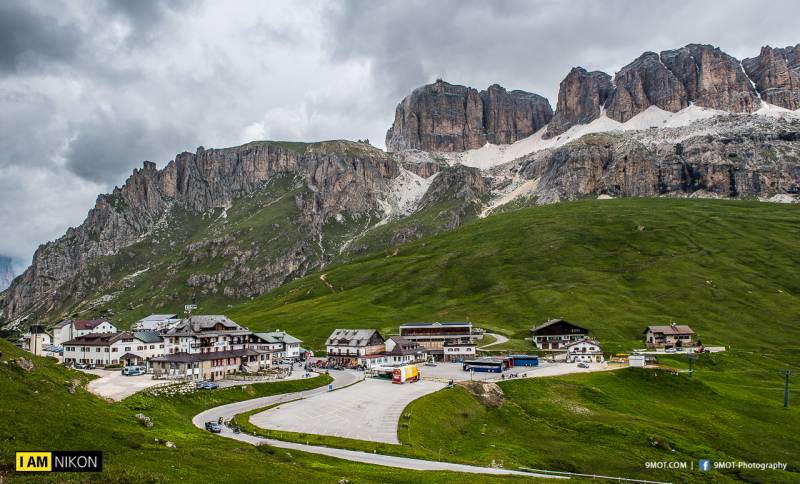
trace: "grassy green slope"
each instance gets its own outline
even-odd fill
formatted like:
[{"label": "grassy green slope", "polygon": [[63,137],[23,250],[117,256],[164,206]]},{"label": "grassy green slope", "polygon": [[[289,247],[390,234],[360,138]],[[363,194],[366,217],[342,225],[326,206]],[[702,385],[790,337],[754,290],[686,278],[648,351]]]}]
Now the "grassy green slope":
[{"label": "grassy green slope", "polygon": [[[501,461],[508,466],[519,466],[677,482],[717,481],[796,482],[800,477],[800,441],[795,430],[800,424],[800,407],[782,409],[780,377],[776,368],[753,367],[760,362],[737,359],[742,355],[725,355],[701,364],[694,378],[675,376],[663,371],[634,369],[551,378],[509,381],[501,384],[507,400],[501,407],[488,409],[463,389],[447,389],[413,402],[403,411],[412,415],[407,429],[401,429],[400,437],[414,451],[439,454],[445,459],[470,459],[478,462]],[[788,472],[735,469],[701,474],[696,468],[699,458],[715,461],[783,462],[788,464]],[[685,461],[687,469],[647,469],[646,462]],[[760,372],[760,378],[743,378],[740,371]],[[731,372],[725,373],[711,367],[716,363],[725,364]]]},{"label": "grassy green slope", "polygon": [[[229,315],[253,327],[281,327],[293,332],[318,349],[333,327],[378,327],[388,332],[404,321],[466,319],[516,338],[511,345],[522,349],[529,327],[551,317],[563,317],[590,328],[610,352],[641,347],[641,331],[645,325],[675,321],[692,325],[706,345],[727,345],[728,353],[701,356],[694,379],[662,372],[632,370],[503,383],[507,401],[500,409],[487,409],[463,390],[446,390],[413,402],[406,411],[413,413],[408,430],[401,429],[402,453],[440,455],[446,459],[486,464],[493,459],[514,465],[680,481],[745,479],[756,482],[792,482],[800,471],[800,441],[793,429],[800,424],[799,406],[783,410],[781,368],[800,368],[800,254],[795,247],[800,237],[800,212],[797,207],[749,202],[672,199],[631,199],[576,202],[526,209],[477,221],[451,232],[325,270],[329,288],[314,273],[231,311]],[[643,467],[648,460],[694,461],[698,459],[788,462],[792,474],[733,471],[703,475],[690,471],[649,471]],[[667,366],[686,368],[683,358],[661,358]]]},{"label": "grassy green slope", "polygon": [[630,199],[567,203],[526,209],[474,222],[454,231],[368,256],[324,271],[332,290],[314,273],[227,312],[236,320],[258,329],[279,327],[293,332],[317,349],[334,327],[375,327],[394,332],[399,324],[408,321],[465,320],[521,339],[530,327],[552,317],[563,317],[592,329],[610,350],[639,348],[643,326],[676,321],[693,325],[705,344],[721,344],[761,349],[798,339],[800,318],[800,253],[794,248],[800,237],[800,212],[796,207],[748,202],[672,199]]},{"label": "grassy green slope", "polygon": [[[212,435],[193,426],[190,419],[201,410],[226,403],[273,394],[298,391],[326,383],[325,377],[311,380],[263,384],[175,397],[156,397],[139,394],[112,405],[79,388],[73,395],[67,389],[73,379],[85,384],[88,375],[62,368],[50,360],[33,357],[34,369],[30,373],[23,370],[12,361],[18,357],[32,357],[0,339],[0,422],[0,480],[75,482],[331,482],[347,479],[351,482],[453,482],[455,475],[448,473],[422,473],[357,464],[315,455],[266,447],[257,447]],[[14,473],[14,452],[23,450],[102,450],[104,454],[104,472],[97,474],[64,474],[26,475]],[[147,430],[132,417],[140,412],[150,416],[155,425]],[[175,442],[177,448],[166,448],[164,440]]]}]

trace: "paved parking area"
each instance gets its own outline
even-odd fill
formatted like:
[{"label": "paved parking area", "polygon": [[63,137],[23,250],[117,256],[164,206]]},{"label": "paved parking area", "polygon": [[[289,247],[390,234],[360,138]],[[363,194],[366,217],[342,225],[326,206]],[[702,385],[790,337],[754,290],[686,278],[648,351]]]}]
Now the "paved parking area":
[{"label": "paved parking area", "polygon": [[165,382],[162,380],[156,380],[152,379],[152,375],[128,376],[122,375],[120,370],[108,370],[96,369],[83,371],[94,374],[100,377],[90,382],[87,387],[89,391],[101,397],[110,399],[115,401],[119,401],[137,392]]},{"label": "paved parking area", "polygon": [[478,381],[501,381],[513,375],[520,378],[526,378],[555,376],[573,373],[583,373],[613,369],[603,364],[591,363],[588,368],[579,368],[576,363],[557,362],[553,363],[541,361],[539,367],[516,367],[506,370],[502,374],[494,373],[474,372],[471,376],[469,372],[463,371],[461,363],[437,363],[437,366],[430,366],[418,365],[423,379],[434,379],[438,381],[467,381],[471,380]]},{"label": "paved parking area", "polygon": [[404,384],[393,384],[387,380],[372,378],[340,390],[318,394],[306,399],[288,403],[254,415],[250,419],[251,423],[261,428],[311,434],[325,435],[371,441],[399,444],[397,434],[399,421],[403,410],[411,401],[443,388],[445,384],[433,381],[422,381]]}]

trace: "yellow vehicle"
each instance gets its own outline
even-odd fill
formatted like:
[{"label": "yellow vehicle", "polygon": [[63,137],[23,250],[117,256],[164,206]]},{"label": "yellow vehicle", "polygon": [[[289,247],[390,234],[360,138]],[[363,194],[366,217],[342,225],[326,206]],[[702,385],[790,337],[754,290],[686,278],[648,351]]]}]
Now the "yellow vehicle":
[{"label": "yellow vehicle", "polygon": [[392,375],[392,383],[402,384],[402,383],[418,381],[420,377],[419,376],[419,371],[416,365],[406,365],[394,369]]}]

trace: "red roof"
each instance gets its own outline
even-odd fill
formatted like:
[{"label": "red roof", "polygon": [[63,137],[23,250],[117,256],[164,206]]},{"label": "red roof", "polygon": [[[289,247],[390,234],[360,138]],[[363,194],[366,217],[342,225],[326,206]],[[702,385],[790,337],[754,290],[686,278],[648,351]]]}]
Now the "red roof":
[{"label": "red roof", "polygon": [[99,319],[97,320],[75,320],[73,323],[76,330],[91,330],[105,322],[111,323],[107,320]]}]

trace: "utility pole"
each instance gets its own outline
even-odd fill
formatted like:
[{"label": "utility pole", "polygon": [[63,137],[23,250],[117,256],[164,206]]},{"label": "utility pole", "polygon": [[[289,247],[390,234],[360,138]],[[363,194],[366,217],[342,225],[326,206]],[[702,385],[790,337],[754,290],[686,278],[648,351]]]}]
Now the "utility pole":
[{"label": "utility pole", "polygon": [[689,378],[692,378],[693,372],[694,361],[697,360],[698,356],[692,353],[691,354],[687,354],[686,357],[688,361],[688,368]]},{"label": "utility pole", "polygon": [[793,372],[791,369],[787,368],[781,371],[785,379],[784,396],[784,405],[783,403],[784,408],[788,408],[789,400],[789,379]]}]

